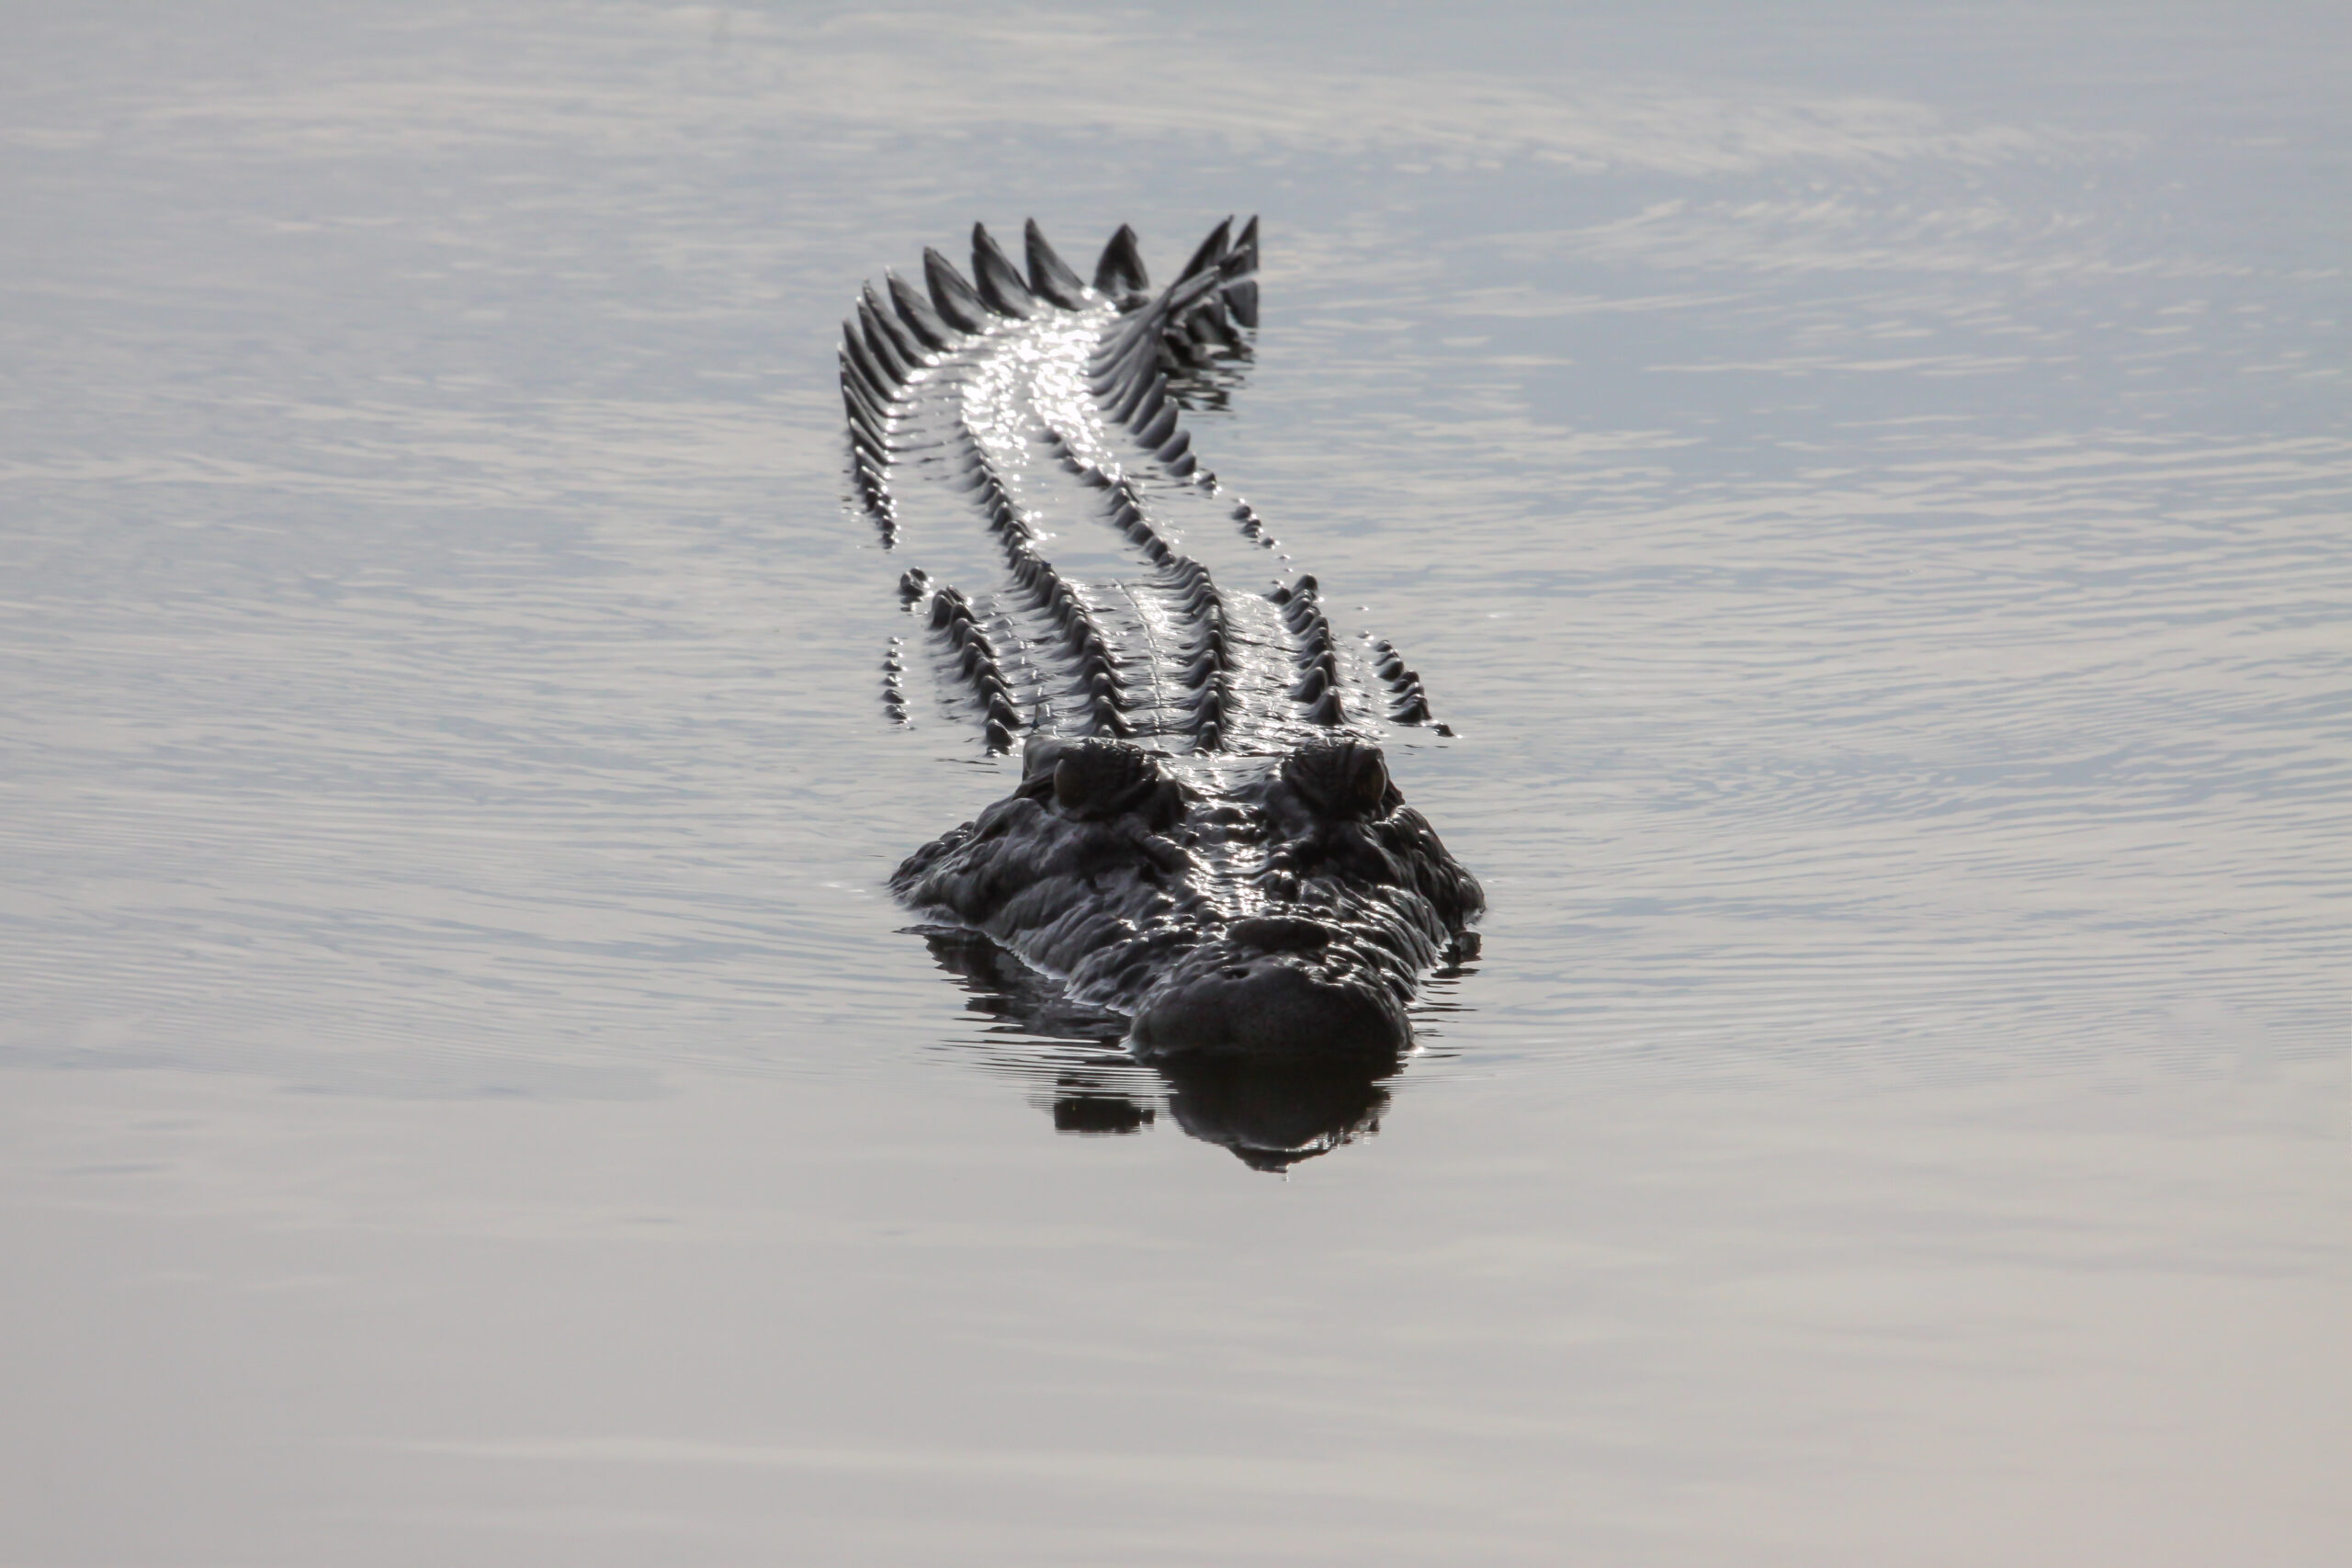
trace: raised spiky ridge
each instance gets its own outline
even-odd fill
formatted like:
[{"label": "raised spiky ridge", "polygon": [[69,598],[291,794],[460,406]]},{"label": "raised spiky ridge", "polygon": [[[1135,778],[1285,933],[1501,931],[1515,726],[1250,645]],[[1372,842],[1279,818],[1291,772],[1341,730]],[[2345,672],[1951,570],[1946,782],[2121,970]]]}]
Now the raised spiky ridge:
[{"label": "raised spiky ridge", "polygon": [[[943,689],[962,694],[989,750],[1005,750],[1018,735],[1131,737],[1181,753],[1272,748],[1306,735],[1351,729],[1370,739],[1379,722],[1427,723],[1427,692],[1388,643],[1344,646],[1334,632],[1314,578],[1235,600],[1204,547],[1222,531],[1200,525],[1211,513],[1236,526],[1245,547],[1275,547],[1261,516],[1199,463],[1182,403],[1204,368],[1247,356],[1247,334],[1256,325],[1260,231],[1254,217],[1237,231],[1230,218],[1195,248],[1168,288],[1147,294],[1148,274],[1132,228],[1122,226],[1104,247],[1090,282],[1061,258],[1033,219],[1017,265],[982,224],[973,227],[969,276],[934,249],[924,251],[922,289],[891,274],[862,290],[844,327],[840,367],[849,432],[849,481],[888,548],[908,542],[904,479],[929,476],[928,496],[961,494],[996,547],[996,583],[947,587],[919,570],[908,575],[910,604],[931,605]],[[1068,577],[1048,555],[1105,524],[1131,569],[1094,587]],[[894,673],[891,712],[918,723],[908,696],[909,671]],[[1096,494],[1054,493],[1055,472]]]}]

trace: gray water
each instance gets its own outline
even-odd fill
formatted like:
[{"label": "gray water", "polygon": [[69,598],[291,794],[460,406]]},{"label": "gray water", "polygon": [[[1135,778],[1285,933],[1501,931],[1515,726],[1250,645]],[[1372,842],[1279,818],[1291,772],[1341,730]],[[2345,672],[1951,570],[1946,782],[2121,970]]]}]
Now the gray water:
[{"label": "gray water", "polygon": [[[11,7],[0,106],[0,1562],[33,1563],[2318,1563],[2337,1562],[2349,1517],[2344,1134],[2352,874],[2352,26],[2326,6],[1848,6],[1030,9],[874,16],[814,7],[326,5]],[[1193,417],[1196,447],[1323,585],[1337,621],[1395,638],[1458,734],[1392,748],[1397,781],[1489,890],[1483,959],[1431,984],[1376,1131],[1273,1177],[1191,1137],[1158,1079],[1089,1045],[1032,1037],[935,963],[881,886],[899,857],[1002,793],[1011,765],[935,715],[894,730],[878,701],[899,564],[847,502],[831,343],[860,281],[1033,214],[1074,258],[1131,221],[1163,272],[1226,212],[1263,214],[1265,321],[1229,406]],[[1056,1131],[1070,1086],[1132,1109],[1126,1135]]]}]

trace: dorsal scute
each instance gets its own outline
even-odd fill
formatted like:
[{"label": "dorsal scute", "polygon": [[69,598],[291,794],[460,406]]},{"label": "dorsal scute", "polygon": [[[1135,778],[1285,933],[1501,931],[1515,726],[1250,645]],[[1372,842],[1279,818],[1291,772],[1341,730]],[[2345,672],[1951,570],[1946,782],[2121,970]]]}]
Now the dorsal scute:
[{"label": "dorsal scute", "polygon": [[[1204,240],[1174,286],[1145,303],[1128,297],[1129,313],[1105,334],[1089,366],[1091,387],[1123,423],[1133,420],[1155,369],[1193,366],[1206,357],[1195,344],[1228,349],[1238,344],[1233,290],[1254,275],[1257,245],[1253,231],[1246,247],[1231,243],[1229,217]],[[1193,464],[1181,453],[1169,457],[1170,467],[1190,473]],[[1246,296],[1254,320],[1255,290]],[[1112,258],[1106,250],[1104,267],[1110,268]]]},{"label": "dorsal scute", "polygon": [[1148,289],[1148,274],[1140,254],[1138,238],[1131,226],[1123,223],[1106,244],[1096,267],[1094,286],[1098,290],[1116,295]]},{"label": "dorsal scute", "polygon": [[894,273],[886,274],[888,291],[901,322],[909,332],[926,347],[935,352],[943,352],[952,347],[960,334],[941,318],[927,299]]},{"label": "dorsal scute", "polygon": [[854,321],[845,322],[842,347],[845,384],[854,384],[878,412],[886,410],[895,398],[897,388],[875,364],[857,323]]},{"label": "dorsal scute", "polygon": [[1032,218],[1024,223],[1024,241],[1030,288],[1035,294],[1063,309],[1081,309],[1087,289],[1083,281],[1069,268],[1046,240],[1036,221]]},{"label": "dorsal scute", "polygon": [[973,274],[976,290],[982,302],[997,314],[1012,319],[1027,319],[1037,313],[1037,300],[1018,271],[1003,253],[983,224],[975,222],[972,233]]},{"label": "dorsal scute", "polygon": [[1203,241],[1179,275],[1178,281],[1182,282],[1216,266],[1223,260],[1230,247],[1230,236],[1233,219],[1229,217],[1218,224]]},{"label": "dorsal scute", "polygon": [[867,352],[873,363],[887,378],[893,389],[903,388],[916,366],[921,364],[920,356],[907,354],[897,338],[886,329],[876,310],[869,298],[861,299],[857,310],[857,325],[862,329]]},{"label": "dorsal scute", "polygon": [[989,312],[972,285],[936,248],[926,247],[924,254],[925,276],[935,312],[943,321],[961,333],[976,333],[983,330]]},{"label": "dorsal scute", "polygon": [[1259,219],[1253,214],[1233,244],[1232,254],[1241,258],[1242,265],[1234,281],[1228,283],[1223,291],[1226,304],[1238,326],[1254,330],[1259,324],[1258,287],[1254,275],[1259,265]]},{"label": "dorsal scute", "polygon": [[869,283],[863,289],[861,295],[861,314],[866,319],[869,333],[878,332],[888,339],[894,354],[903,363],[911,366],[922,364],[931,346],[911,333]]}]

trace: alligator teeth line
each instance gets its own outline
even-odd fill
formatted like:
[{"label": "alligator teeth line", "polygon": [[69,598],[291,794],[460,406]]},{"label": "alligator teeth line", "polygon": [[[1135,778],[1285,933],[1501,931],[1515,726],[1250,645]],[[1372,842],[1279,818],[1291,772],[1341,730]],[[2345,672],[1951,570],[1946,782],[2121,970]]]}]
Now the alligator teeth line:
[{"label": "alligator teeth line", "polygon": [[923,252],[920,288],[893,273],[862,290],[844,326],[840,354],[850,491],[888,549],[922,552],[929,565],[906,571],[900,595],[929,637],[895,640],[885,662],[885,708],[897,724],[922,723],[910,677],[926,660],[947,709],[976,722],[987,751],[1012,751],[1025,736],[1129,739],[1169,753],[1261,752],[1322,736],[1375,739],[1381,723],[1429,724],[1427,694],[1388,642],[1345,643],[1334,631],[1314,577],[1236,593],[1216,578],[1262,570],[1273,540],[1249,502],[1228,495],[1195,453],[1183,412],[1246,357],[1258,316],[1259,223],[1216,225],[1167,287],[1153,293],[1136,234],[1122,225],[1085,280],[1029,221],[1018,265],[984,226],[974,225],[969,275],[933,249]]}]

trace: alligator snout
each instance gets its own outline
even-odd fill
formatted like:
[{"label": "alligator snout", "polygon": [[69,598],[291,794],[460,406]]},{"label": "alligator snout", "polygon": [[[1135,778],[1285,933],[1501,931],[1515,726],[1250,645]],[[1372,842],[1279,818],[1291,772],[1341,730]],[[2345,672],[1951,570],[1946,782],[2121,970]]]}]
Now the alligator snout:
[{"label": "alligator snout", "polygon": [[[1144,1001],[1136,1017],[1127,1043],[1138,1056],[1230,1055],[1252,1058],[1395,1063],[1409,1046],[1412,1033],[1403,1007],[1384,987],[1350,973],[1324,973],[1295,949],[1272,951],[1238,944],[1209,965],[1188,967]],[[1283,939],[1295,941],[1300,932],[1285,931]]]},{"label": "alligator snout", "polygon": [[1276,915],[1246,918],[1233,922],[1227,930],[1227,942],[1241,949],[1268,953],[1302,953],[1318,950],[1329,944],[1332,934],[1329,928],[1309,918]]},{"label": "alligator snout", "polygon": [[1215,769],[1114,739],[1035,736],[1024,749],[1023,781],[1012,795],[909,858],[892,877],[892,890],[913,907],[947,913],[1066,985],[1074,1000],[1126,1015],[1132,1051],[1160,1063],[1249,1060],[1272,1066],[1384,1073],[1396,1068],[1413,1040],[1406,1009],[1416,977],[1449,949],[1484,904],[1481,891],[1395,787],[1377,748],[1351,738],[1309,739],[1261,762],[1232,758]]}]

